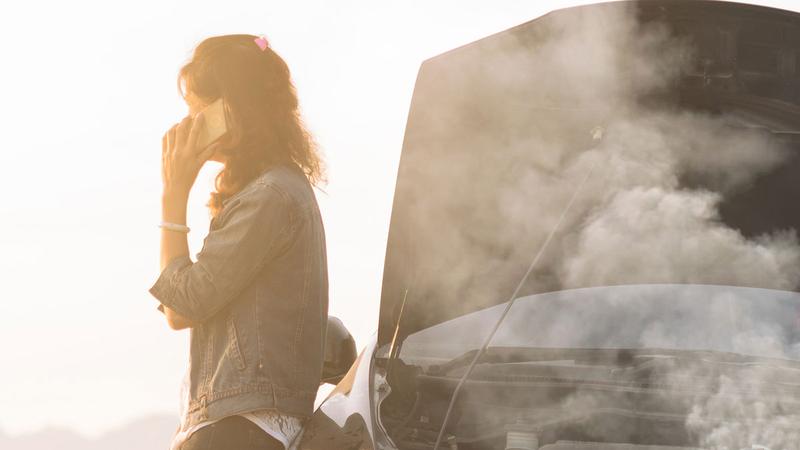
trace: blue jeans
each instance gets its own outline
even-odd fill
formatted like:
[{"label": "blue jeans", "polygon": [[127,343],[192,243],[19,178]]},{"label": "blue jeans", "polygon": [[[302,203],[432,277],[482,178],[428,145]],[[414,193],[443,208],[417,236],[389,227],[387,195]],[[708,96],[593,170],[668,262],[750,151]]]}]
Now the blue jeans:
[{"label": "blue jeans", "polygon": [[271,436],[251,421],[241,416],[230,416],[212,424],[203,427],[196,431],[181,445],[180,450],[284,450],[283,444]]}]

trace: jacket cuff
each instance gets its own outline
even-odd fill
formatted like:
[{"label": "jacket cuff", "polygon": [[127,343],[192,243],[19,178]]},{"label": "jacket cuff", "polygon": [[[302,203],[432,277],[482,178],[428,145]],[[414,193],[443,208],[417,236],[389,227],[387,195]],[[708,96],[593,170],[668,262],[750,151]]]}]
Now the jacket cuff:
[{"label": "jacket cuff", "polygon": [[157,308],[163,313],[164,311],[163,307],[166,306],[180,313],[179,309],[174,308],[174,294],[177,287],[178,275],[182,269],[193,264],[192,260],[190,259],[189,255],[179,255],[168,262],[153,285],[147,291],[161,303]]}]

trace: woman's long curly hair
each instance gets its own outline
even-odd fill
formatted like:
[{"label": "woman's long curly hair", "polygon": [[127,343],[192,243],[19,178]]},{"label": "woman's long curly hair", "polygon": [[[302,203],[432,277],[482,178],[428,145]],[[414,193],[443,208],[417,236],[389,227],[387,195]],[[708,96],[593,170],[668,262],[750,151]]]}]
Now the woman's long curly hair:
[{"label": "woman's long curly hair", "polygon": [[219,151],[225,158],[224,168],[215,177],[215,189],[207,204],[213,218],[221,211],[223,201],[236,193],[270,166],[285,162],[293,162],[302,169],[312,186],[324,182],[324,167],[315,141],[305,127],[298,111],[298,100],[288,67],[284,60],[268,46],[263,51],[254,41],[258,36],[246,34],[234,34],[207,38],[197,45],[191,59],[180,69],[178,77],[178,92],[186,99],[185,87],[207,104],[220,97],[224,98],[226,119],[229,131],[221,138]]}]

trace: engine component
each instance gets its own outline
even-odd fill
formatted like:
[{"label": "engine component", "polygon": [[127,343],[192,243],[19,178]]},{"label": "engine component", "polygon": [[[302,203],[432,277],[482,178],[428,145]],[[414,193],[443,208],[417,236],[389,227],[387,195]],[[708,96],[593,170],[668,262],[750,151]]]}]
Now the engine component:
[{"label": "engine component", "polygon": [[506,450],[538,450],[538,439],[535,430],[533,426],[522,421],[518,420],[516,423],[505,426],[506,434]]},{"label": "engine component", "polygon": [[701,450],[693,448],[669,446],[651,445],[638,445],[626,444],[604,443],[581,442],[563,441],[559,441],[555,443],[541,447],[541,450],[583,450],[587,449],[608,450]]}]

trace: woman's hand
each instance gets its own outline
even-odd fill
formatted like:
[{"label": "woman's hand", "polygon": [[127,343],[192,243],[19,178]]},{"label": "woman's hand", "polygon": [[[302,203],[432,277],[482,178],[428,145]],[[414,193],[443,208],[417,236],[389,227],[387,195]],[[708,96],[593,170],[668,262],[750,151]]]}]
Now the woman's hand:
[{"label": "woman's hand", "polygon": [[174,330],[179,330],[187,328],[193,328],[197,326],[192,321],[176,312],[168,307],[164,307],[163,310],[169,327]]},{"label": "woman's hand", "polygon": [[164,190],[174,192],[188,193],[191,189],[202,166],[214,152],[218,144],[214,143],[203,149],[197,147],[197,139],[204,120],[201,112],[193,120],[191,116],[187,116],[168,130],[162,138],[162,178]]}]

